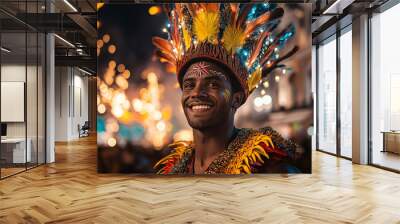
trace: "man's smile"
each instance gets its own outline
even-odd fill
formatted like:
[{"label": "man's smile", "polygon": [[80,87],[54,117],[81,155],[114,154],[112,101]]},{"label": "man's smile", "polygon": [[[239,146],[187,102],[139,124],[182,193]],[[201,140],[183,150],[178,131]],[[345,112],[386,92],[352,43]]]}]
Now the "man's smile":
[{"label": "man's smile", "polygon": [[189,110],[189,111],[199,113],[207,112],[213,108],[214,107],[214,103],[207,101],[192,101],[187,103],[186,106]]}]

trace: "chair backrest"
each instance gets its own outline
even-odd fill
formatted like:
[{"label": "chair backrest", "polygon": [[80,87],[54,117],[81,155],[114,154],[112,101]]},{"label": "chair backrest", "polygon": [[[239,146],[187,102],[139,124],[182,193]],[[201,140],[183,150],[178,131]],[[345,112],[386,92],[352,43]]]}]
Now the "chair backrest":
[{"label": "chair backrest", "polygon": [[82,128],[90,128],[90,124],[89,121],[85,121],[84,126],[83,124]]}]

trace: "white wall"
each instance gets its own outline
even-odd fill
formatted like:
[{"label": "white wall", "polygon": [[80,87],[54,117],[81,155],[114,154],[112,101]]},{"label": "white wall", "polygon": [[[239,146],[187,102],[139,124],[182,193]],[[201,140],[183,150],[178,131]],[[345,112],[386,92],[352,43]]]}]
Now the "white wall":
[{"label": "white wall", "polygon": [[57,141],[67,141],[79,138],[78,128],[78,124],[82,126],[86,120],[88,122],[88,78],[81,72],[78,69],[70,67],[56,67],[56,80],[55,87],[56,85],[55,98],[55,139]]},{"label": "white wall", "polygon": [[[27,120],[23,122],[6,122],[7,126],[7,138],[25,138],[25,134],[30,141],[32,161],[36,163],[36,158],[39,158],[39,163],[44,163],[44,133],[45,135],[44,128],[45,123],[44,118],[44,98],[43,79],[42,66],[37,67],[29,65],[26,68],[25,64],[3,64],[1,67],[1,82],[22,82],[26,83],[26,105],[22,109],[24,114],[26,109]],[[10,108],[1,108],[2,111],[10,110]],[[37,152],[40,155],[37,157]],[[1,97],[7,97],[6,95]]]},{"label": "white wall", "polygon": [[69,95],[68,97],[69,89],[68,91],[69,84],[68,67],[56,67],[55,70],[55,141],[68,141],[68,119],[69,113],[68,115],[68,110],[69,104],[68,106]]},{"label": "white wall", "polygon": [[[11,81],[26,82],[25,77],[26,73],[26,69],[25,65],[12,64],[7,65],[1,65],[1,81],[5,81],[9,82]],[[7,122],[7,137],[25,137],[25,122]],[[36,102],[36,92],[36,88],[27,88],[28,93],[27,94],[27,103],[34,102]],[[37,118],[36,114],[27,113],[28,122],[35,120],[35,124]],[[36,73],[36,67],[32,66],[28,66],[27,69],[28,74]],[[32,82],[30,79],[28,84],[36,86],[36,81]],[[31,132],[28,129],[28,138]],[[1,110],[7,110],[7,108],[1,108]],[[34,126],[32,125],[28,125],[28,128]],[[34,105],[30,105],[36,107],[36,103]],[[36,126],[33,128],[36,130]],[[35,135],[36,138],[36,131]]]},{"label": "white wall", "polygon": [[[14,64],[10,65],[2,65],[1,68],[1,81],[12,81],[25,82],[25,75],[26,73],[25,69],[25,64],[23,65]],[[7,123],[7,137],[25,137],[25,123],[23,122],[10,122],[12,123]],[[32,67],[28,67],[28,70],[32,70]],[[1,110],[5,110],[8,108],[1,108]]]}]

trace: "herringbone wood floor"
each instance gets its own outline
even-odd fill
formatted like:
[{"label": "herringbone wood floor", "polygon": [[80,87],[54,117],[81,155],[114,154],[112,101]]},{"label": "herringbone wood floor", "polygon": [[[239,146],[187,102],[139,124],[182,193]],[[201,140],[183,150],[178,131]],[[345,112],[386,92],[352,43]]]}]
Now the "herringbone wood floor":
[{"label": "herringbone wood floor", "polygon": [[400,175],[368,166],[352,165],[350,161],[336,158],[316,151],[313,155],[313,175],[274,175],[230,177],[148,177],[128,175],[109,175],[96,173],[96,139],[92,137],[68,144],[57,144],[57,163],[43,166],[4,180],[0,181],[0,223],[173,223],[382,223],[400,223]]}]

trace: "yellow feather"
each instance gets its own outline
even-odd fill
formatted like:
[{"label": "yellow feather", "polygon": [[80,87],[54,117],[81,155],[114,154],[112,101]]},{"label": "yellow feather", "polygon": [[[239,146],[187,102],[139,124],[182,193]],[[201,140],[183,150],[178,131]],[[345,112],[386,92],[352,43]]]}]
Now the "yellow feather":
[{"label": "yellow feather", "polygon": [[258,152],[254,152],[255,155],[258,159],[260,161],[263,163],[264,163],[263,159],[261,157]]},{"label": "yellow feather", "polygon": [[219,29],[219,14],[215,12],[211,12],[203,10],[198,13],[194,19],[194,23],[193,21],[194,26],[193,28],[199,42],[209,41],[207,42],[212,43],[213,43],[217,40],[217,36]]},{"label": "yellow feather", "polygon": [[248,166],[250,166],[249,163],[248,157],[244,157],[245,164]]},{"label": "yellow feather", "polygon": [[261,79],[262,71],[262,69],[260,68],[258,69],[256,69],[251,75],[251,76],[248,81],[248,86],[250,93],[253,89],[257,88],[256,87],[259,83]]},{"label": "yellow feather", "polygon": [[248,166],[246,165],[242,165],[243,170],[248,174],[251,174],[251,172]]},{"label": "yellow feather", "polygon": [[232,171],[232,174],[240,174],[240,170],[238,169],[236,169]]},{"label": "yellow feather", "polygon": [[249,164],[252,164],[250,165],[254,164],[255,160],[253,160],[253,154],[252,154],[248,156]]},{"label": "yellow feather", "polygon": [[257,161],[254,151],[251,155],[251,156],[253,163]]},{"label": "yellow feather", "polygon": [[185,27],[181,30],[183,31],[183,36],[186,50],[188,50],[190,48],[191,42],[191,37],[187,29]]},{"label": "yellow feather", "polygon": [[263,136],[262,141],[262,143],[263,141],[265,145],[266,143],[266,146],[274,147],[272,140],[269,136]]},{"label": "yellow feather", "polygon": [[228,52],[231,53],[235,53],[236,50],[243,45],[245,41],[245,37],[244,32],[241,28],[231,25],[228,25],[225,30],[223,34],[223,45]]},{"label": "yellow feather", "polygon": [[172,157],[167,156],[163,158],[154,165],[154,168],[158,167],[159,165],[163,164],[171,158]]},{"label": "yellow feather", "polygon": [[269,157],[267,153],[265,151],[261,146],[258,145],[254,147],[255,151],[256,149],[257,151],[258,152],[262,155],[268,158],[269,160]]}]

